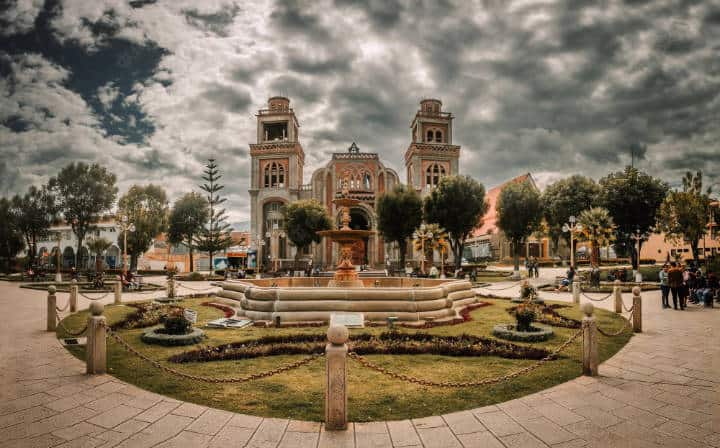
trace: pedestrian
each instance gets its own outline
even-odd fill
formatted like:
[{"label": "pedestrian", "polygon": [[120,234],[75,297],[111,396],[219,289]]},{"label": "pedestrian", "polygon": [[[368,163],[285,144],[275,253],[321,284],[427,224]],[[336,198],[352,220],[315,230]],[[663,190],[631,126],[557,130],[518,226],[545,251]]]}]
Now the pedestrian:
[{"label": "pedestrian", "polygon": [[673,304],[673,308],[678,311],[678,305],[680,305],[680,310],[683,310],[684,308],[681,294],[683,293],[682,289],[683,285],[683,273],[682,269],[678,266],[676,262],[671,262],[671,266],[667,273],[668,277],[668,283],[672,296]]},{"label": "pedestrian", "polygon": [[661,291],[662,303],[662,308],[665,309],[669,308],[669,299],[670,287],[668,281],[668,264],[664,264],[662,269],[659,273],[659,278]]},{"label": "pedestrian", "polygon": [[535,278],[539,278],[539,263],[537,259],[538,258],[533,257],[533,266],[534,270]]}]

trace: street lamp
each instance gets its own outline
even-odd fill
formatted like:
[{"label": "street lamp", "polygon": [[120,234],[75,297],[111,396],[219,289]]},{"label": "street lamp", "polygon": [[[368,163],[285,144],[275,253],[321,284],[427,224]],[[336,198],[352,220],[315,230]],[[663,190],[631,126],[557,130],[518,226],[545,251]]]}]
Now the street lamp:
[{"label": "street lamp", "polygon": [[573,215],[569,217],[569,223],[564,224],[562,227],[562,231],[565,233],[570,233],[570,261],[571,267],[575,268],[574,246],[575,232],[582,232],[583,228],[582,224],[576,222],[576,217]]},{"label": "street lamp", "polygon": [[425,241],[433,237],[432,231],[426,230],[425,224],[421,224],[420,228],[413,233],[413,238],[416,240],[420,240],[421,246],[421,272],[425,275],[425,263],[426,259],[424,247],[425,247]]},{"label": "street lamp", "polygon": [[127,274],[127,231],[133,232],[137,229],[134,224],[128,222],[129,220],[127,215],[122,215],[121,220],[118,224],[123,232],[123,275],[126,276]]}]

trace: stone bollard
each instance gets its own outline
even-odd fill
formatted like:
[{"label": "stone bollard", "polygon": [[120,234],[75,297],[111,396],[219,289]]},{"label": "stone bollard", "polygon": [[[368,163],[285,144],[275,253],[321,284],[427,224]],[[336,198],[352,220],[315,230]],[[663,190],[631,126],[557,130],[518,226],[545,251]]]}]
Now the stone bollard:
[{"label": "stone bollard", "polygon": [[620,280],[615,280],[614,283],[613,289],[614,305],[614,309],[615,313],[620,314],[622,313],[623,306],[622,297],[622,288]]},{"label": "stone bollard", "polygon": [[594,307],[591,303],[585,303],[580,307],[584,315],[582,320],[583,338],[583,374],[589,376],[598,376],[598,371],[599,360],[598,351],[598,347],[597,324],[596,319],[593,315]]},{"label": "stone bollard", "polygon": [[48,287],[47,304],[47,331],[56,331],[57,322],[56,317],[56,312],[57,302],[55,292],[56,294],[56,288],[53,284]]},{"label": "stone bollard", "polygon": [[326,347],[326,379],[325,402],[325,427],[329,430],[347,430],[347,357],[348,347],[346,343],[349,336],[348,329],[342,325],[333,325],[327,330],[328,343]]},{"label": "stone bollard", "polygon": [[101,374],[106,372],[106,318],[102,315],[104,307],[99,301],[95,301],[90,304],[89,309],[91,314],[88,318],[87,325],[86,360],[86,374]]},{"label": "stone bollard", "polygon": [[573,303],[578,304],[580,303],[580,283],[578,280],[574,280],[572,284],[572,291]]},{"label": "stone bollard", "polygon": [[175,282],[174,278],[169,278],[167,281],[166,285],[167,293],[167,297],[171,299],[175,298],[176,287],[175,286]]},{"label": "stone bollard", "polygon": [[642,312],[641,291],[640,287],[636,286],[632,289],[633,297],[633,314],[632,312],[633,320],[633,331],[637,333],[642,333]]},{"label": "stone bollard", "polygon": [[114,284],[114,304],[118,305],[122,303],[122,285],[121,281],[116,281]]},{"label": "stone bollard", "polygon": [[70,312],[77,312],[77,303],[78,299],[79,287],[77,284],[77,279],[72,279],[70,287],[69,308]]}]

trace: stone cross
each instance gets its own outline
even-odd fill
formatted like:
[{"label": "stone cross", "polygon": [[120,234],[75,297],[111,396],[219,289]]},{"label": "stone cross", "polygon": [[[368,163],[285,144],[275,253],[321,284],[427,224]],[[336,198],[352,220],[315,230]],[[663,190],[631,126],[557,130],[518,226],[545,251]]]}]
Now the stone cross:
[{"label": "stone cross", "polygon": [[593,315],[594,307],[591,303],[584,303],[580,308],[584,315],[582,320],[583,338],[583,357],[582,361],[583,367],[583,374],[589,376],[598,376],[598,367],[599,363],[598,348],[598,339],[597,324],[595,316]]},{"label": "stone cross", "polygon": [[348,347],[346,343],[349,336],[348,329],[342,325],[333,325],[327,330],[328,343],[326,347],[326,380],[325,403],[325,427],[329,430],[347,430],[347,357]]},{"label": "stone cross", "polygon": [[106,318],[102,315],[104,308],[103,304],[98,301],[93,301],[89,306],[90,313],[87,323],[86,363],[86,373],[91,374],[101,374],[106,372]]}]

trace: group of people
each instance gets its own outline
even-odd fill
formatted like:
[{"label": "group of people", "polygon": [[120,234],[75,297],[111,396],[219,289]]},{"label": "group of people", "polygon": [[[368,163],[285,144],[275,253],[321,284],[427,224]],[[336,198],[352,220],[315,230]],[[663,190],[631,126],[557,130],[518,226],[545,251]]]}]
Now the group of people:
[{"label": "group of people", "polygon": [[122,272],[119,275],[119,279],[121,283],[123,290],[131,290],[136,289],[134,290],[140,289],[141,285],[137,277],[130,271],[126,273]]},{"label": "group of people", "polygon": [[670,308],[669,299],[672,295],[673,309],[678,310],[685,310],[687,303],[702,304],[709,307],[713,305],[713,301],[720,297],[720,285],[717,277],[714,273],[704,274],[701,268],[692,264],[685,266],[675,262],[664,265],[662,270],[659,274],[663,308]]},{"label": "group of people", "polygon": [[528,277],[533,278],[539,278],[539,263],[536,257],[533,256],[526,259],[525,263],[526,265],[526,269],[528,273]]}]

